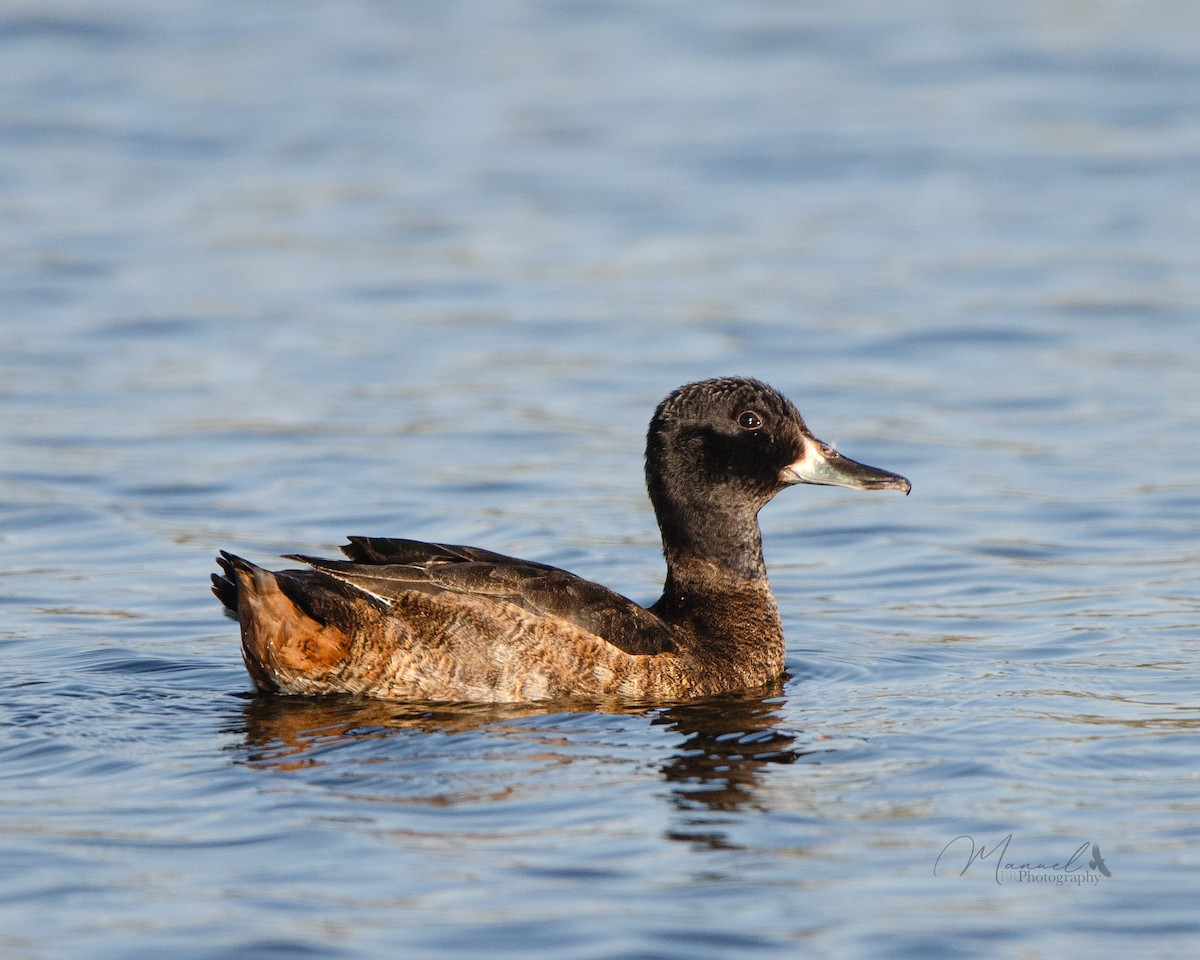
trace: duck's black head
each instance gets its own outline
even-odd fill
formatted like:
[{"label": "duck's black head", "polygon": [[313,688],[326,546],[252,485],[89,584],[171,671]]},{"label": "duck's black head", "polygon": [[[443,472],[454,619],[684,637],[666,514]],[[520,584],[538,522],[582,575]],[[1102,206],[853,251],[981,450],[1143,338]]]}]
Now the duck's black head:
[{"label": "duck's black head", "polygon": [[728,377],[687,384],[668,395],[656,409],[648,431],[646,455],[646,484],[663,534],[666,558],[691,557],[752,578],[762,574],[761,542],[756,517],[759,510],[783,488],[799,483],[846,486],[862,489],[910,489],[907,479],[845,458],[813,436],[788,398],[758,380]]}]

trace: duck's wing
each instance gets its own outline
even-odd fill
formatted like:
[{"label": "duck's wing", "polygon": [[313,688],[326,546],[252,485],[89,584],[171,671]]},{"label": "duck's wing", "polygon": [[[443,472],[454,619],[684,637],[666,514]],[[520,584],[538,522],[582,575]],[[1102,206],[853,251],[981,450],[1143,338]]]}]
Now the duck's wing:
[{"label": "duck's wing", "polygon": [[386,603],[412,591],[434,594],[454,593],[512,604],[538,616],[552,616],[568,621],[630,654],[653,655],[675,650],[668,628],[655,614],[616,592],[555,567],[471,547],[398,539],[352,537],[342,549],[350,560],[333,560],[304,556],[289,556]]},{"label": "duck's wing", "polygon": [[352,561],[371,564],[424,564],[438,562],[491,562],[505,564],[515,564],[548,570],[559,569],[544,564],[520,559],[475,547],[426,542],[406,539],[353,536],[348,538],[349,542],[339,549]]}]

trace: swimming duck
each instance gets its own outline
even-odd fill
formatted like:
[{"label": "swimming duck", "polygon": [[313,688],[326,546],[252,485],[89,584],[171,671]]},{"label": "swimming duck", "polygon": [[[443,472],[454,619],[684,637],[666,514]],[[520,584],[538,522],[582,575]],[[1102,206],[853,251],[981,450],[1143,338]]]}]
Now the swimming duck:
[{"label": "swimming duck", "polygon": [[660,527],[667,570],[662,596],[649,608],[562,569],[473,547],[356,536],[341,548],[347,560],[290,555],[308,568],[272,572],[222,550],[212,589],[241,628],[243,658],[256,689],[287,694],[355,694],[387,699],[510,702],[574,697],[674,701],[765,685],[784,673],[784,642],[779,614],[768,582],[756,514],[782,489],[799,483],[909,492],[911,483],[901,476],[847,459],[813,436],[791,401],[758,380],[728,377],[686,384],[660,402],[649,425],[645,459],[646,486]]}]

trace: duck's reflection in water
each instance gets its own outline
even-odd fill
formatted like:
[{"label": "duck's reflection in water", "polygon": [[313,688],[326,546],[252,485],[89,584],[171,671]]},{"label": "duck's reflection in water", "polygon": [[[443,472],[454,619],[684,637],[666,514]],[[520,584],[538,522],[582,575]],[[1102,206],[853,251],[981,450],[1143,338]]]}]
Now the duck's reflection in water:
[{"label": "duck's reflection in water", "polygon": [[[631,718],[638,723],[631,729],[627,723],[615,733],[620,741],[612,756],[600,757],[606,766],[627,759],[643,768],[648,754],[672,788],[671,800],[688,825],[678,837],[689,841],[720,842],[697,829],[708,815],[762,807],[758,788],[770,765],[790,763],[812,751],[798,746],[796,736],[778,729],[784,699],[782,683],[749,694],[727,695],[668,706],[565,703],[541,704],[468,704],[401,703],[350,698],[314,698],[255,696],[244,704],[244,739],[238,750],[240,762],[282,771],[338,764],[337,753],[352,749],[347,765],[387,763],[396,771],[415,742],[423,764],[431,759],[430,743],[423,736],[414,741],[403,734],[467,735],[466,754],[454,763],[481,762],[481,754],[500,746],[504,759],[557,764],[596,760],[614,734],[603,715]],[[461,793],[415,796],[402,788],[396,801],[437,805],[485,802],[490,797],[511,795],[511,785],[497,781],[512,777],[513,767],[503,765],[494,771],[483,769],[481,778],[492,782],[464,785]],[[667,749],[654,729],[663,727],[679,736]],[[397,788],[417,774],[415,770],[396,781]],[[443,774],[446,756],[435,746]],[[378,799],[381,784],[376,779],[371,792]],[[468,775],[481,777],[477,766]]]},{"label": "duck's reflection in water", "polygon": [[792,763],[806,752],[798,748],[795,736],[777,729],[784,700],[780,691],[772,696],[729,696],[673,706],[662,711],[650,720],[653,725],[665,725],[683,736],[683,741],[666,760],[662,767],[663,777],[676,786],[675,795],[680,805],[689,808],[701,807],[718,811],[734,810],[755,802],[755,789],[764,771],[764,765]]},{"label": "duck's reflection in water", "polygon": [[455,704],[408,702],[402,703],[346,696],[286,697],[259,694],[247,700],[244,710],[245,731],[244,761],[285,771],[329,763],[325,754],[331,748],[356,742],[388,739],[402,732],[451,734],[480,731],[493,725],[545,715],[547,709],[525,704]]}]

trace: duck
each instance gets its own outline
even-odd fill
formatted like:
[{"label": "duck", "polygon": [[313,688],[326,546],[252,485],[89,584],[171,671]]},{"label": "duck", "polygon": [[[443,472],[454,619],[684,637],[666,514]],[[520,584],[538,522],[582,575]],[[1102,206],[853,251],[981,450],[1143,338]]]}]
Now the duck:
[{"label": "duck", "polygon": [[261,693],[308,696],[341,694],[389,700],[510,703],[578,698],[647,703],[678,702],[768,686],[785,675],[785,644],[780,614],[767,577],[758,513],[787,487],[803,484],[910,493],[911,483],[900,475],[853,461],[814,437],[790,399],[761,381],[743,377],[720,377],[681,385],[658,404],[648,427],[645,454],[645,483],[661,535],[666,571],[662,595],[648,607],[564,569],[475,547],[393,538],[351,536],[339,559],[285,554],[304,567],[273,571],[221,550],[211,588],[229,616],[239,622],[243,660],[253,685]]}]

